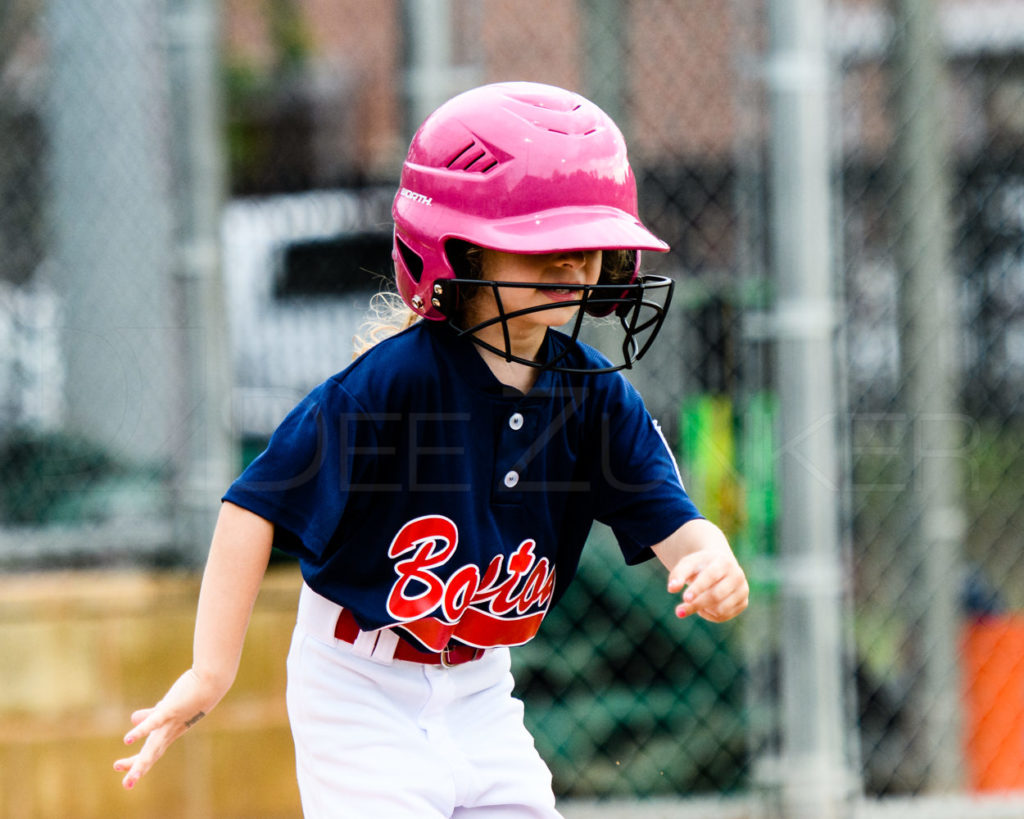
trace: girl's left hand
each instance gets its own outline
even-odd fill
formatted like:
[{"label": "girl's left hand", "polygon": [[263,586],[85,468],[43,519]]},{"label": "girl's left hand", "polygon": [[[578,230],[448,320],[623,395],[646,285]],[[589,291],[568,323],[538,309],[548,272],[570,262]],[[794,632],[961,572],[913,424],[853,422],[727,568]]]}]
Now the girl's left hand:
[{"label": "girl's left hand", "polygon": [[669,574],[668,589],[672,594],[682,593],[682,601],[675,610],[678,617],[696,614],[711,622],[719,623],[731,619],[746,609],[749,601],[749,587],[744,572],[730,550],[712,547],[699,550],[681,557]]}]

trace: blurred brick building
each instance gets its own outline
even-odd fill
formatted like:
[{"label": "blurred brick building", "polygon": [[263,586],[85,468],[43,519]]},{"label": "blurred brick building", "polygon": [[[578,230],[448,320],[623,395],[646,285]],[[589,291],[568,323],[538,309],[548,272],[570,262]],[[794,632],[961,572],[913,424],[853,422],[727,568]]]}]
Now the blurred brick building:
[{"label": "blurred brick building", "polygon": [[[594,96],[618,119],[628,138],[636,165],[664,162],[668,156],[686,162],[728,161],[736,135],[734,90],[738,31],[734,21],[735,5],[727,0],[695,0],[683,3],[646,2],[617,4],[598,19],[576,0],[552,0],[543,4],[543,20],[524,16],[524,4],[511,0],[454,0],[446,5],[450,12],[445,73],[435,77],[431,93],[440,100],[474,84],[511,79],[550,82]],[[410,4],[387,0],[369,4],[355,0],[306,0],[289,4],[226,0],[224,26],[233,134],[238,141],[250,135],[250,161],[274,157],[273,167],[247,171],[234,179],[240,192],[329,186],[394,176],[414,124],[403,119],[409,97],[416,93],[416,66],[409,63],[416,31],[408,17]],[[287,156],[291,169],[281,168]]]}]

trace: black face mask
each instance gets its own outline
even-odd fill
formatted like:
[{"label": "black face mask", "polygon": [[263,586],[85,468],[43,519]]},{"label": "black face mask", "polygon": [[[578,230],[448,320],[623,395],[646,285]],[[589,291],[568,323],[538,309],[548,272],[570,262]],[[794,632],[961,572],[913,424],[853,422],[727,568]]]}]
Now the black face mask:
[{"label": "black face mask", "polygon": [[[629,368],[647,352],[661,328],[671,300],[674,282],[663,276],[641,275],[629,284],[598,284],[578,287],[578,298],[506,312],[501,299],[499,288],[527,288],[539,290],[565,290],[565,284],[546,284],[457,278],[436,281],[431,301],[433,306],[449,318],[447,323],[461,335],[469,337],[473,342],[508,361],[555,372],[586,373],[605,373]],[[562,309],[571,306],[579,307],[567,333],[572,343],[550,360],[537,361],[513,355],[507,321],[517,317],[545,310]],[[621,346],[621,361],[608,367],[579,369],[561,363],[572,350],[579,336],[585,314],[604,316],[615,313],[624,335]],[[499,315],[468,327],[459,327],[453,317],[462,313],[461,306],[477,296],[483,287],[491,290]],[[503,331],[504,349],[492,345],[475,335],[482,329],[500,323]]]}]

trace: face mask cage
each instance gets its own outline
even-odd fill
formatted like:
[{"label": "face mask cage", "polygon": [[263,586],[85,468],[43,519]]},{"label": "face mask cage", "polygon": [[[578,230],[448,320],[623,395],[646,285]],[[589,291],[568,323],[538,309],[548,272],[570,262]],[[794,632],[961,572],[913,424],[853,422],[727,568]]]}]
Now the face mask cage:
[{"label": "face mask cage", "polygon": [[[642,275],[630,284],[597,284],[578,288],[579,298],[506,312],[501,296],[502,288],[526,288],[538,290],[565,290],[564,285],[497,281],[458,278],[436,281],[433,287],[432,305],[448,317],[448,324],[462,336],[468,336],[473,342],[508,361],[555,372],[580,373],[606,373],[630,368],[647,352],[662,326],[671,300],[675,282],[664,276]],[[562,329],[572,342],[550,360],[540,362],[512,354],[508,320],[545,310],[560,309],[570,306],[578,307],[575,317]],[[620,362],[603,368],[584,368],[572,367],[562,363],[576,346],[586,314],[605,315],[613,311],[623,331]],[[459,313],[459,306],[482,295],[484,289],[490,289],[497,312],[495,316],[469,327],[459,327],[453,317]],[[497,324],[501,324],[504,346],[503,350],[481,339],[477,334],[481,330]]]}]

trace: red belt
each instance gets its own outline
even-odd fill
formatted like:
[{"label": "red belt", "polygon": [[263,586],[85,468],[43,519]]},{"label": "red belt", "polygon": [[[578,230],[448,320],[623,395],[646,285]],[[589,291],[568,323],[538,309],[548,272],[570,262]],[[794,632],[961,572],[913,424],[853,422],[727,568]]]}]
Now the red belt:
[{"label": "red belt", "polygon": [[[459,643],[451,643],[440,652],[431,652],[418,649],[408,641],[400,638],[393,654],[394,659],[412,662],[449,667],[473,661],[481,657],[485,649],[476,648]],[[350,610],[343,608],[335,626],[335,637],[348,643],[354,643],[361,630]]]}]

